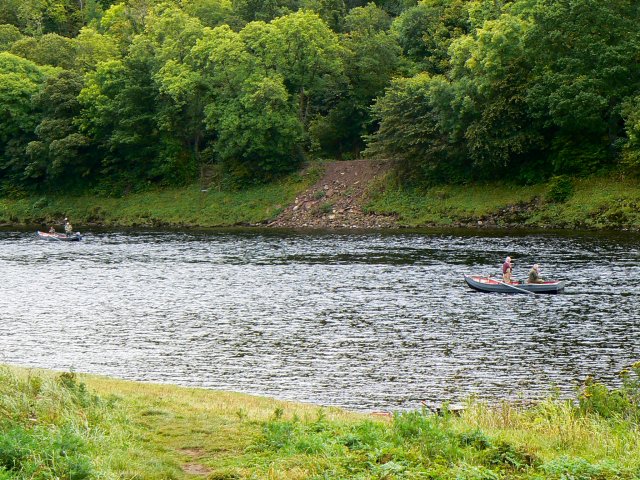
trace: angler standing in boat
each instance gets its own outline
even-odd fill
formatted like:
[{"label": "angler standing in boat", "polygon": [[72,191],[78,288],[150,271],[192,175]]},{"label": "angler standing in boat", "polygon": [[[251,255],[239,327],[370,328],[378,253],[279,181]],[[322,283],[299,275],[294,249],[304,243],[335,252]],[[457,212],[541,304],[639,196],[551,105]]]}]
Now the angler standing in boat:
[{"label": "angler standing in boat", "polygon": [[73,228],[71,224],[66,217],[64,220],[65,221],[64,225],[65,235],[66,233],[67,237],[70,237],[74,235],[73,230]]},{"label": "angler standing in boat", "polygon": [[510,256],[507,256],[504,263],[503,264],[502,268],[503,278],[503,282],[510,284],[512,280],[511,279],[512,271],[513,267],[512,264],[512,260]]}]

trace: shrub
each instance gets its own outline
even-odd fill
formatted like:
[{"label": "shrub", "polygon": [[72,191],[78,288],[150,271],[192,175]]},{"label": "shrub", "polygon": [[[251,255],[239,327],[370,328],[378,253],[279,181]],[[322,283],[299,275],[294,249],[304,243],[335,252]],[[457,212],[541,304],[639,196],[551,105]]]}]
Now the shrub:
[{"label": "shrub", "polygon": [[573,180],[566,175],[558,176],[552,177],[547,186],[547,192],[546,197],[548,201],[555,203],[562,203],[567,201],[573,193]]},{"label": "shrub", "polygon": [[593,464],[582,458],[578,457],[574,457],[562,456],[543,465],[542,470],[546,473],[545,478],[549,479],[572,480],[598,480],[608,478],[620,478],[619,471],[612,465],[605,463]]},{"label": "shrub", "polygon": [[333,210],[333,203],[331,202],[326,202],[319,206],[319,212],[323,214],[328,214],[332,212]]},{"label": "shrub", "polygon": [[640,362],[636,362],[630,367],[621,371],[622,386],[613,390],[601,383],[595,382],[590,376],[585,380],[578,397],[579,407],[582,413],[594,413],[604,418],[620,418],[640,423]]}]

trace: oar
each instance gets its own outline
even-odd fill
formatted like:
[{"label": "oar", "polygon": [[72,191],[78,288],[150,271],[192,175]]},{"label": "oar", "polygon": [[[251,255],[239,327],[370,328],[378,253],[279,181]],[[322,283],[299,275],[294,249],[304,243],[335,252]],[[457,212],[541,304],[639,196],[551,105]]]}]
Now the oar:
[{"label": "oar", "polygon": [[498,283],[514,289],[518,291],[530,294],[535,295],[535,293],[524,289],[520,288],[514,286],[498,280]]}]

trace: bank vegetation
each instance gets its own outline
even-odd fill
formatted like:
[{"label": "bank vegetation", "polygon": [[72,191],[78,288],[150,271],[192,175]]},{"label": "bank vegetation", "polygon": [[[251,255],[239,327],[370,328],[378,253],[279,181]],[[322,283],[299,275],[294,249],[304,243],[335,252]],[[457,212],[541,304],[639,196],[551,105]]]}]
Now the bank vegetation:
[{"label": "bank vegetation", "polygon": [[394,182],[414,193],[436,185],[539,185],[595,175],[633,177],[640,173],[640,4],[632,0],[375,0],[123,0],[4,0],[0,8],[0,196],[9,199],[55,195],[106,198],[214,181],[224,189],[241,189],[276,181],[299,170],[305,162],[317,158],[344,159],[375,156],[395,161]]},{"label": "bank vegetation", "polygon": [[4,367],[0,368],[0,479],[175,479],[198,478],[221,479],[409,479],[413,478],[477,480],[524,479],[579,480],[635,479],[640,475],[640,364],[636,364],[621,373],[620,388],[611,388],[587,378],[572,400],[554,397],[526,406],[506,403],[491,406],[471,399],[459,416],[448,411],[446,407],[438,414],[423,409],[380,416],[230,393],[152,384],[138,383],[72,373],[59,373]]}]

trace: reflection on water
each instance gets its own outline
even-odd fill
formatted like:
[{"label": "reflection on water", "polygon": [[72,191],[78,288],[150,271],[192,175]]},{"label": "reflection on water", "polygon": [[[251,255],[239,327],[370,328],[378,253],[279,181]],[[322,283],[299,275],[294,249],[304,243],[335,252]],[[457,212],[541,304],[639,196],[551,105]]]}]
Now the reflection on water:
[{"label": "reflection on water", "polygon": [[[546,234],[484,236],[460,233],[333,233],[315,234],[217,231],[194,233],[156,232],[111,232],[90,234],[80,243],[51,243],[35,239],[29,232],[0,232],[0,263],[4,277],[0,289],[0,362],[103,374],[125,378],[246,392],[355,409],[402,409],[474,395],[489,400],[546,395],[554,385],[567,395],[587,373],[613,383],[617,371],[640,357],[640,240],[632,236],[567,236]],[[532,262],[541,263],[543,274],[570,281],[565,296],[507,295],[474,293],[463,284],[463,273],[498,273],[501,259],[509,254],[516,259],[516,277],[525,277]]]}]

